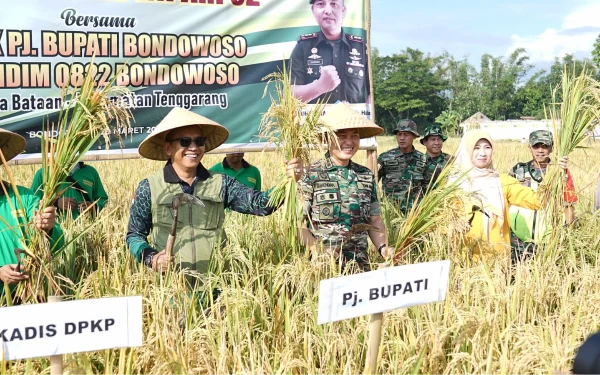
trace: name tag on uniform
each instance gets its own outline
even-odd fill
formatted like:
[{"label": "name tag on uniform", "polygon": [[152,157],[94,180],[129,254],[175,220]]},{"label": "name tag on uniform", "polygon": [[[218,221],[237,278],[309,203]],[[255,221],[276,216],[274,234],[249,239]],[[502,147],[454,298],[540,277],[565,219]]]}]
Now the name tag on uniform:
[{"label": "name tag on uniform", "polygon": [[89,186],[89,187],[93,187],[93,182],[88,180],[85,180],[84,178],[83,183],[83,184]]},{"label": "name tag on uniform", "polygon": [[339,190],[339,186],[337,181],[333,182],[334,181],[316,181],[314,184],[314,191],[322,190],[327,189],[334,189]]},{"label": "name tag on uniform", "polygon": [[321,59],[317,60],[307,60],[307,65],[323,65],[323,60]]},{"label": "name tag on uniform", "polygon": [[323,193],[319,193],[315,194],[315,200],[316,204],[327,203],[339,202],[340,200],[338,192],[325,192]]},{"label": "name tag on uniform", "polygon": [[372,183],[370,182],[366,182],[358,181],[357,184],[359,190],[369,190],[369,192],[372,188]]}]

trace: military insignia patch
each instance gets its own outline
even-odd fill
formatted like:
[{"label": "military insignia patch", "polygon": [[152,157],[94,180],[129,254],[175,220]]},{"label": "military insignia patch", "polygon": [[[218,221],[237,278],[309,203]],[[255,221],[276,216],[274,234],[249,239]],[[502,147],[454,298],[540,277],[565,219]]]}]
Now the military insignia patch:
[{"label": "military insignia patch", "polygon": [[335,219],[334,204],[325,204],[320,206],[319,215],[319,219],[320,221],[333,220]]}]

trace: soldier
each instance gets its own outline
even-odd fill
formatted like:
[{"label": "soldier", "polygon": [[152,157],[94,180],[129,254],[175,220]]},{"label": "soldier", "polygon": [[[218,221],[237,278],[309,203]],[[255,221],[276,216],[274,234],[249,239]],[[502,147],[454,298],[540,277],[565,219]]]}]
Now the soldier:
[{"label": "soldier", "polygon": [[406,212],[411,209],[413,205],[419,198],[425,187],[424,177],[426,164],[426,155],[414,149],[413,142],[415,138],[419,137],[416,123],[408,119],[399,122],[399,123],[392,133],[396,136],[398,147],[383,153],[378,158],[379,170],[378,177],[382,182],[382,187],[385,194],[395,200],[399,205],[401,211]]},{"label": "soldier", "polygon": [[315,103],[319,98],[331,104],[342,100],[349,103],[370,103],[370,87],[367,60],[367,48],[362,37],[345,33],[341,26],[346,10],[344,0],[309,0],[313,14],[321,29],[319,32],[302,35],[292,53],[290,60],[293,91],[296,97],[307,103]]},{"label": "soldier", "polygon": [[434,125],[427,127],[422,137],[419,142],[426,147],[426,166],[424,174],[424,186],[426,187],[434,182],[441,171],[450,160],[450,155],[443,152],[442,151],[443,142],[448,139],[439,125]]},{"label": "soldier", "polygon": [[[510,217],[509,223],[511,228],[510,237],[513,262],[530,256],[535,252],[536,246],[533,241],[539,239],[543,234],[546,228],[543,222],[543,215],[535,210],[512,206],[509,211]],[[529,146],[534,158],[526,163],[519,162],[513,167],[509,174],[520,182],[524,186],[531,188],[536,191],[546,172],[547,167],[551,162],[550,157],[553,147],[553,134],[546,130],[539,130],[529,133]],[[577,200],[577,196],[573,194],[565,194],[565,212],[568,224],[572,221],[574,213],[573,205]],[[566,168],[569,184],[572,180],[570,172]],[[569,190],[574,191],[574,186],[568,186]]]},{"label": "soldier", "polygon": [[[339,143],[330,142],[329,149],[324,158],[312,164],[300,182],[305,203],[302,233],[303,242],[307,246],[322,244],[325,249],[339,256],[341,251],[343,268],[350,261],[354,260],[362,271],[370,270],[367,250],[368,246],[367,235],[383,257],[394,255],[394,248],[386,245],[385,227],[381,218],[381,212],[373,173],[367,168],[350,160],[358,150],[361,138],[367,138],[380,134],[383,130],[343,103],[337,104],[322,117],[322,121],[334,129]],[[361,224],[370,224],[370,230],[355,226]]]}]

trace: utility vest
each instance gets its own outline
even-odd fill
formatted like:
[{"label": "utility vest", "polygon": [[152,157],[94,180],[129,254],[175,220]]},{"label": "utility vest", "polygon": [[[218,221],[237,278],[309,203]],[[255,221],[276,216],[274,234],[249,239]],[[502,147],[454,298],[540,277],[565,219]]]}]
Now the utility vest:
[{"label": "utility vest", "polygon": [[[544,236],[546,228],[544,217],[544,213],[536,210],[533,210],[516,206],[510,206],[509,211],[509,223],[511,230],[517,238],[525,242],[531,242],[539,240]],[[520,181],[527,179],[532,190],[537,191],[539,184],[536,180],[531,177],[530,173],[522,168],[515,177]]]},{"label": "utility vest", "polygon": [[[223,238],[224,204],[221,197],[222,175],[210,171],[211,177],[204,181],[199,181],[195,184],[193,195],[199,198],[205,207],[189,204],[183,204],[179,206],[178,221],[173,251],[175,262],[181,269],[189,269],[194,270],[201,274],[207,273],[212,253],[215,248],[220,245]],[[151,244],[159,251],[165,248],[174,217],[172,206],[173,197],[183,192],[180,184],[165,183],[163,169],[148,177],[151,193],[152,222],[153,226],[150,235]]]}]

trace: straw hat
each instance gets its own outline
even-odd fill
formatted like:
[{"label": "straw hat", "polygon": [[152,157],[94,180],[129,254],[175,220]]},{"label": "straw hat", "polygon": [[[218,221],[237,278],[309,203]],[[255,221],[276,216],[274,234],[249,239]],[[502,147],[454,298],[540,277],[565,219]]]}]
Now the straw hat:
[{"label": "straw hat", "polygon": [[201,127],[203,136],[207,138],[205,150],[207,152],[217,147],[226,141],[229,135],[228,130],[224,127],[216,122],[193,112],[180,108],[173,108],[161,122],[156,126],[154,130],[145,140],[140,143],[138,150],[139,154],[147,159],[158,160],[168,160],[169,156],[165,152],[163,146],[166,136],[171,130],[192,125],[197,125]]},{"label": "straw hat", "polygon": [[350,129],[358,129],[361,138],[369,138],[380,134],[385,130],[378,126],[344,103],[338,103],[328,108],[325,114],[321,117],[321,121],[325,124],[331,127],[334,131]]},{"label": "straw hat", "polygon": [[0,128],[0,148],[7,162],[12,159],[24,151],[26,147],[26,142],[25,138],[20,135],[4,129]]}]

